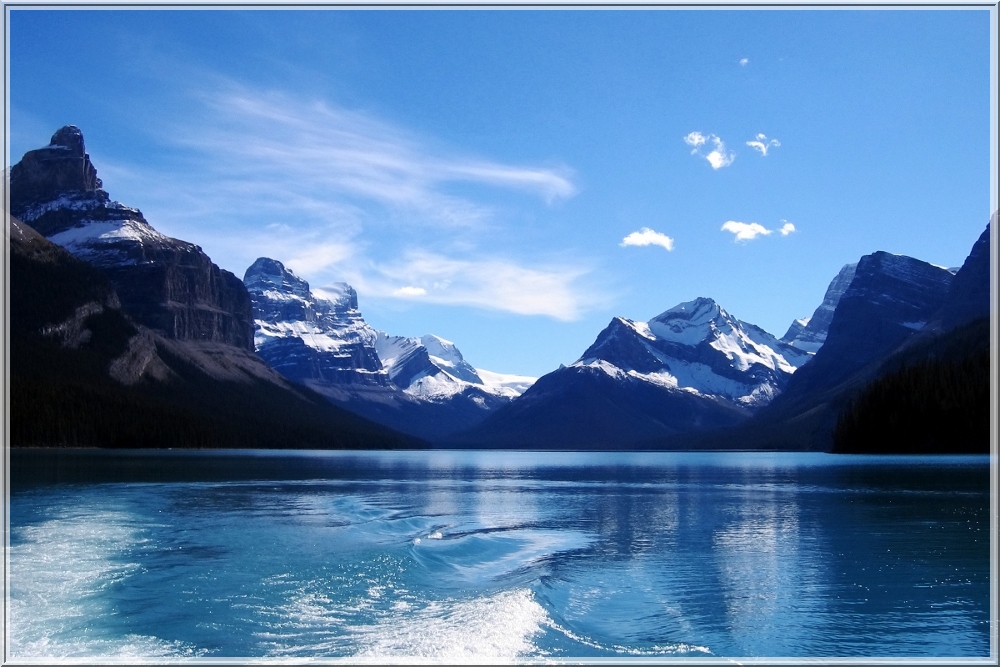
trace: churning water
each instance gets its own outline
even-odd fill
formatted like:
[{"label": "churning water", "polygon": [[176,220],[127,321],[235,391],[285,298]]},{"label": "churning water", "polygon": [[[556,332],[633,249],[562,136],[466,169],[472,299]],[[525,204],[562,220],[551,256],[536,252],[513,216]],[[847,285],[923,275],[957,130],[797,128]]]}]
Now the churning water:
[{"label": "churning water", "polygon": [[850,457],[818,454],[676,453],[20,451],[11,452],[8,657],[16,661],[48,658],[156,660],[207,657],[349,658],[353,662],[494,662],[607,657],[989,657],[989,457]]}]

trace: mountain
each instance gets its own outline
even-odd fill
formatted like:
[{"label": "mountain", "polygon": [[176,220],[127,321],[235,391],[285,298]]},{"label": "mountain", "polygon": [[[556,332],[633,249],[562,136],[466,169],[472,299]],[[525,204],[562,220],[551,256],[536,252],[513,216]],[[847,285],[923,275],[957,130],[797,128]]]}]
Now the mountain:
[{"label": "mountain", "polygon": [[832,437],[833,451],[856,453],[971,453],[988,453],[990,445],[990,232],[998,217],[996,212],[952,280],[943,303],[919,332],[909,337],[882,362],[867,383],[852,395],[838,414]]},{"label": "mountain", "polygon": [[798,366],[809,360],[809,353],[782,342],[758,327],[735,319],[710,298],[701,298],[675,306],[646,323],[616,317],[575,363],[543,376],[511,404],[496,411],[479,426],[454,437],[453,444],[472,446],[552,448],[614,448],[632,446],[641,441],[698,430],[729,426],[740,422],[781,393]]},{"label": "mountain", "polygon": [[956,273],[943,304],[939,310],[931,317],[926,330],[930,332],[946,331],[980,318],[988,317],[990,310],[990,234],[997,221],[997,213],[994,213],[986,227],[973,246],[967,259]]},{"label": "mountain", "polygon": [[138,323],[170,339],[216,342],[253,351],[253,330],[250,300],[239,278],[213,264],[199,246],[162,235],[147,222],[139,210],[111,200],[86,151],[82,132],[73,125],[60,128],[52,137],[49,145],[27,153],[10,171],[11,214],[80,259],[101,268],[114,286],[123,308]]},{"label": "mountain", "polygon": [[392,448],[427,445],[330,405],[322,397],[286,381],[249,350],[224,343],[172,339],[137,322],[125,308],[106,272],[70,254],[15,218],[10,218],[10,442],[12,446],[292,448]]},{"label": "mountain", "polygon": [[258,354],[283,376],[295,382],[315,381],[334,384],[358,384],[386,387],[389,383],[375,349],[375,343],[378,333],[365,323],[358,308],[357,293],[344,283],[333,285],[323,299],[310,292],[309,284],[296,276],[279,262],[268,258],[259,258],[246,270],[243,282],[250,296],[254,315],[254,341]]},{"label": "mountain", "polygon": [[[935,350],[950,349],[949,358],[960,359],[966,356],[954,351],[966,347],[973,356],[988,348],[989,340],[980,340],[989,330],[974,326],[977,314],[981,319],[989,314],[988,301],[989,265],[981,259],[988,251],[988,229],[976,244],[964,266],[957,273],[910,257],[878,252],[860,258],[853,279],[841,297],[831,319],[826,340],[811,360],[795,373],[783,393],[746,423],[734,429],[702,434],[683,443],[649,442],[649,446],[679,445],[695,448],[717,448],[728,442],[740,442],[747,448],[786,449],[828,451],[834,446],[833,435],[838,422],[855,409],[855,402],[876,382],[911,365],[934,359]],[[945,322],[970,324],[972,333],[960,333]],[[886,386],[900,387],[917,382],[911,377]],[[946,377],[933,368],[928,376]],[[964,393],[973,396],[978,389]],[[904,398],[906,405],[916,404]],[[957,343],[948,342],[955,335]]]},{"label": "mountain", "polygon": [[816,309],[811,317],[795,320],[781,340],[793,346],[814,354],[825,342],[835,309],[854,278],[857,263],[845,265],[830,283],[821,303]]},{"label": "mountain", "polygon": [[279,261],[260,257],[247,270],[243,279],[253,303],[256,348],[259,355],[286,378],[317,391],[336,404],[404,432],[435,441],[455,431],[477,424],[490,412],[520,394],[533,378],[503,375],[473,368],[454,344],[432,334],[416,338],[392,336],[368,326],[360,313],[356,290],[343,282],[315,291]]}]

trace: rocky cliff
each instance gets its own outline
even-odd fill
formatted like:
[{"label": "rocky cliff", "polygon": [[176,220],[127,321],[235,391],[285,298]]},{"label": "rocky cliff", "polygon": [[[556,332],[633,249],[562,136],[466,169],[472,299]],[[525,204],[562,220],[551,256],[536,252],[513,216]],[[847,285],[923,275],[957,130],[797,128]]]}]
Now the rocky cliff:
[{"label": "rocky cliff", "polygon": [[114,285],[123,309],[137,322],[171,339],[215,342],[253,350],[252,306],[245,288],[239,278],[215,265],[199,246],[160,234],[147,222],[140,211],[109,199],[86,150],[83,135],[74,125],[58,129],[47,146],[26,153],[10,172],[11,213],[75,256],[102,269]]}]

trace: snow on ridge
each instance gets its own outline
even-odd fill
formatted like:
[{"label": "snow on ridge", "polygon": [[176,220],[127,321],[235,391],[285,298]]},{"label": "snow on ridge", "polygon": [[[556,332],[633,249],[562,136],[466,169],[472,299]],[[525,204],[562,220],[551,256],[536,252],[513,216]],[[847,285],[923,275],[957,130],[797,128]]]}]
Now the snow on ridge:
[{"label": "snow on ridge", "polygon": [[136,220],[124,220],[98,221],[88,221],[48,237],[50,241],[65,248],[74,254],[88,254],[102,252],[100,246],[125,241],[132,241],[140,244],[151,243],[160,243],[173,240],[144,223]]},{"label": "snow on ridge", "polygon": [[535,377],[512,374],[497,373],[483,369],[476,368],[476,373],[481,379],[485,388],[492,393],[506,397],[513,398],[521,394],[537,381]]},{"label": "snow on ridge", "polygon": [[54,199],[36,204],[23,211],[20,217],[25,222],[29,224],[49,211],[60,210],[89,211],[97,209],[108,209],[118,211],[140,218],[142,214],[139,210],[125,205],[119,202],[101,199],[91,192],[83,193],[63,193]]}]

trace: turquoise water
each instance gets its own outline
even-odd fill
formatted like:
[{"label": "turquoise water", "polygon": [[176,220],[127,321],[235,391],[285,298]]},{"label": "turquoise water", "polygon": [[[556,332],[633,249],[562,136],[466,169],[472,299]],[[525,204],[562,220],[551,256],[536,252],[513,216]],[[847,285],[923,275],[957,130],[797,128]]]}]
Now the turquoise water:
[{"label": "turquoise water", "polygon": [[849,457],[820,454],[676,453],[11,451],[8,658],[342,657],[357,661],[501,662],[558,658],[864,657],[989,656],[989,459],[984,457]]}]

